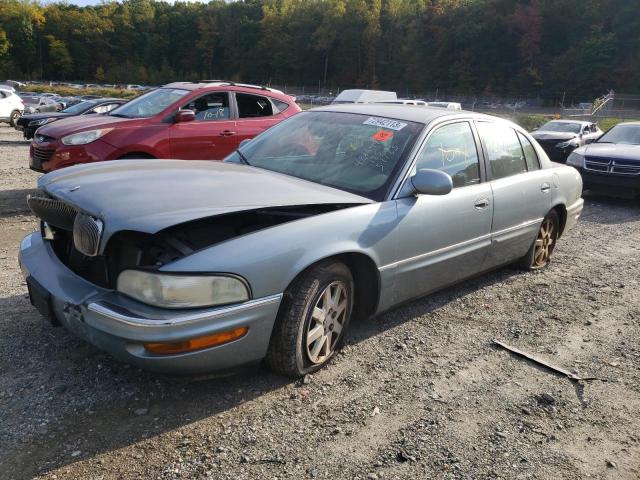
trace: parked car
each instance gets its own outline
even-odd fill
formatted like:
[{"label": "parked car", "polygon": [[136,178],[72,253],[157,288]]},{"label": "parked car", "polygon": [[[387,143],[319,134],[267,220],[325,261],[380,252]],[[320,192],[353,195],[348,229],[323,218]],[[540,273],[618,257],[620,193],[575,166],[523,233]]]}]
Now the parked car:
[{"label": "parked car", "polygon": [[545,124],[531,133],[545,151],[551,160],[564,163],[571,152],[579,147],[596,141],[603,133],[595,123],[585,121],[565,120],[553,120]]},{"label": "parked car", "polygon": [[22,99],[11,90],[0,87],[0,122],[7,123],[14,127],[18,119],[22,114],[25,109],[25,106]]},{"label": "parked car", "polygon": [[369,103],[376,103],[386,101],[392,101],[397,100],[397,95],[395,92],[374,90],[354,89],[350,89],[341,91],[333,100],[332,103],[335,104]]},{"label": "parked car", "polygon": [[568,157],[567,164],[577,168],[582,176],[585,188],[625,196],[635,196],[640,195],[640,122],[625,122],[612,127],[595,142],[576,149]]},{"label": "parked car", "polygon": [[339,348],[352,316],[363,319],[472,276],[514,262],[529,271],[546,267],[561,235],[575,224],[583,208],[581,175],[571,167],[551,163],[529,134],[511,122],[479,114],[396,105],[367,104],[324,107],[297,114],[240,147],[223,162],[131,160],[78,166],[44,175],[27,203],[42,222],[41,229],[22,240],[19,257],[34,306],[46,317],[123,360],[150,369],[173,373],[209,372],[265,359],[274,370],[297,377],[325,366]]},{"label": "parked car", "polygon": [[56,98],[56,102],[58,103],[60,110],[64,110],[64,109],[77,104],[83,101],[82,99],[78,97],[69,96],[67,97],[62,97]]},{"label": "parked car", "polygon": [[49,112],[53,112],[58,111],[60,107],[56,99],[52,97],[42,96],[28,96],[22,97],[25,107],[24,113],[27,114]]},{"label": "parked car", "polygon": [[37,129],[44,125],[63,119],[76,116],[107,113],[117,107],[125,103],[128,100],[113,98],[98,98],[100,99],[83,101],[68,107],[58,112],[54,112],[24,115],[16,121],[16,129],[22,131],[25,139],[32,139]]},{"label": "parked car", "polygon": [[426,102],[422,100],[404,99],[398,99],[396,100],[391,100],[376,102],[374,103],[387,104],[412,105],[417,106],[427,106],[427,102]]},{"label": "parked car", "polygon": [[462,110],[461,104],[456,102],[434,101],[430,102],[426,102],[426,106],[432,107],[443,108],[451,110]]},{"label": "parked car", "polygon": [[236,149],[242,140],[251,138],[300,110],[291,97],[270,88],[223,82],[199,83],[179,82],[148,92],[111,111],[108,115],[70,119],[41,127],[30,147],[30,167],[37,171],[50,171],[76,164],[124,158],[166,158],[212,160],[220,160]]}]

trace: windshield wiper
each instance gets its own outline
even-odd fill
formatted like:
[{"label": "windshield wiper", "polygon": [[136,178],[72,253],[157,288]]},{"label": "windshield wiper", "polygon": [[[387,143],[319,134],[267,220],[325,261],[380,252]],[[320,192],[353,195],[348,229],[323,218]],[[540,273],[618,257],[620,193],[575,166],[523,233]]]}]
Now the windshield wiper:
[{"label": "windshield wiper", "polygon": [[108,115],[111,116],[122,118],[133,118],[131,117],[123,114],[111,113]]},{"label": "windshield wiper", "polygon": [[239,156],[243,164],[251,166],[251,165],[244,154],[238,149],[237,148],[236,152]]}]

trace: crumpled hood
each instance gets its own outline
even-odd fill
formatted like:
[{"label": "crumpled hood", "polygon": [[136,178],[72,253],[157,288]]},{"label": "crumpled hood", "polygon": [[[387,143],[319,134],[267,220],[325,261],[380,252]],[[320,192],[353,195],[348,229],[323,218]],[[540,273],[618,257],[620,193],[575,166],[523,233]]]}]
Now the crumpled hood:
[{"label": "crumpled hood", "polygon": [[106,115],[83,115],[79,116],[74,116],[60,120],[44,126],[39,129],[38,133],[44,135],[55,138],[59,138],[77,132],[102,128],[116,128],[124,126],[131,127],[141,123],[141,119],[129,119]]},{"label": "crumpled hood", "polygon": [[538,140],[553,140],[564,141],[579,137],[578,134],[567,132],[562,132],[540,131],[535,131],[531,133],[532,137]]},{"label": "crumpled hood", "polygon": [[582,155],[599,157],[626,160],[634,160],[640,163],[640,145],[611,144],[603,143],[593,143],[576,150],[575,152]]},{"label": "crumpled hood", "polygon": [[104,223],[103,242],[117,231],[126,230],[154,233],[171,226],[192,220],[238,211],[275,206],[334,204],[357,204],[374,203],[370,199],[293,177],[248,166],[211,161],[159,160],[120,160],[71,167],[52,172],[40,178],[38,186],[53,196],[87,213],[101,218]]}]

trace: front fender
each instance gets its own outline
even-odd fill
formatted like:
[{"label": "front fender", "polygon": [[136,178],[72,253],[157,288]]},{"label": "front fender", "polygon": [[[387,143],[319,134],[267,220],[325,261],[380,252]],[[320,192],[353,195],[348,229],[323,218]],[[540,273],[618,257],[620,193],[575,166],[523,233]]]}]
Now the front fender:
[{"label": "front fender", "polygon": [[395,200],[352,207],[301,219],[244,235],[204,249],[162,267],[161,271],[184,272],[225,272],[240,275],[250,283],[255,298],[283,292],[297,275],[311,265],[325,258],[340,254],[354,252],[366,255],[378,266],[392,263],[396,258],[397,241],[396,237],[397,215]]}]

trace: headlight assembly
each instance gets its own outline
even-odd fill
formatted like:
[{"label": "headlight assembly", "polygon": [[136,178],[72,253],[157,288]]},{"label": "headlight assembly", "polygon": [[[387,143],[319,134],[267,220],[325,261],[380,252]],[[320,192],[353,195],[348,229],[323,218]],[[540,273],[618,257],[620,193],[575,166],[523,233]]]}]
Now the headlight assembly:
[{"label": "headlight assembly", "polygon": [[142,302],[153,306],[172,309],[206,307],[243,302],[251,298],[247,284],[238,277],[221,275],[208,275],[168,274],[135,270],[124,270],[117,279],[117,290],[122,293]]},{"label": "headlight assembly", "polygon": [[584,168],[584,156],[581,154],[577,153],[574,151],[569,155],[567,159],[566,164],[577,168]]},{"label": "headlight assembly", "polygon": [[57,118],[44,118],[42,119],[36,120],[29,122],[28,126],[31,127],[41,126],[52,122],[57,120]]},{"label": "headlight assembly", "polygon": [[85,131],[69,135],[62,138],[61,141],[64,145],[82,145],[90,143],[98,139],[108,133],[113,129],[111,128],[107,128],[105,129],[101,129]]}]

